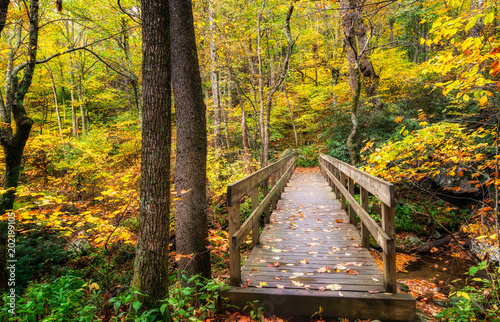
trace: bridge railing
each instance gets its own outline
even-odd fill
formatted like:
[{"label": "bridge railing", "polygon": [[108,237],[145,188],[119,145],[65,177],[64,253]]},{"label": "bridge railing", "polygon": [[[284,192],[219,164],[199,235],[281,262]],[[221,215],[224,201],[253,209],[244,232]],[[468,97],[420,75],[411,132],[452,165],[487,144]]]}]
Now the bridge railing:
[{"label": "bridge railing", "polygon": [[[227,197],[229,232],[229,242],[230,246],[229,250],[230,262],[230,282],[231,286],[239,286],[241,281],[241,266],[240,247],[251,231],[252,233],[252,247],[258,244],[260,235],[259,231],[260,219],[264,214],[264,222],[268,224],[271,210],[276,209],[276,204],[280,197],[295,167],[297,155],[297,153],[293,152],[274,163],[232,184],[227,187]],[[240,226],[241,219],[240,201],[246,196],[250,197],[252,213]],[[262,187],[263,200],[259,203],[259,187]]]},{"label": "bridge railing", "polygon": [[[365,248],[369,247],[369,236],[372,235],[383,251],[383,268],[384,284],[387,292],[397,293],[396,276],[395,227],[394,229],[395,203],[394,185],[381,179],[375,177],[330,156],[323,154],[319,154],[319,163],[322,172],[332,188],[337,198],[340,199],[342,208],[348,212],[350,221],[353,225],[355,222],[355,214],[357,214],[361,222],[361,246]],[[369,206],[368,199],[369,193],[376,197],[381,203],[381,207],[382,227],[379,226],[369,214]],[[360,197],[360,203],[354,198],[355,184],[359,185]]]}]

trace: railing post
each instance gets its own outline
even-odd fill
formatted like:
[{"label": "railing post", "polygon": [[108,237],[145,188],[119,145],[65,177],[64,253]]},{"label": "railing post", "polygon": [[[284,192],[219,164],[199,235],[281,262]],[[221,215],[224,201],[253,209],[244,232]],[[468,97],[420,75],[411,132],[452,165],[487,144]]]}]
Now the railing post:
[{"label": "railing post", "polygon": [[[278,170],[272,174],[270,178],[271,178],[270,183],[271,189],[274,187],[277,181],[277,177],[279,170]],[[274,193],[271,199],[271,211],[276,209],[276,204],[277,200],[276,193]]]},{"label": "railing post", "polygon": [[[365,224],[361,220],[361,245],[364,249],[369,247],[369,239],[370,237],[369,232]],[[363,209],[368,213],[369,213],[369,207],[368,192],[365,188],[360,186],[360,203]]]},{"label": "railing post", "polygon": [[[252,223],[252,248],[260,243],[259,237],[260,237],[259,231],[260,225],[259,216],[255,216]],[[259,189],[260,188],[256,187],[251,191],[251,206],[252,212],[258,207],[259,203]]]},{"label": "railing post", "polygon": [[[351,196],[354,197],[354,181],[353,179],[349,177],[348,180],[348,191]],[[355,212],[353,207],[351,206],[353,205],[349,205],[349,216],[350,224],[355,224]]]},{"label": "railing post", "polygon": [[[340,178],[340,182],[343,187],[347,186],[346,185],[346,175],[342,172],[341,171]],[[346,196],[345,196],[341,194],[341,208],[344,210],[346,210],[347,206],[346,205]]]},{"label": "railing post", "polygon": [[397,293],[396,274],[396,263],[395,240],[395,235],[394,218],[395,214],[394,209],[387,205],[381,202],[382,208],[382,228],[390,238],[390,245],[387,245],[387,253],[384,252],[383,264],[383,268],[384,282],[387,292],[393,293]]},{"label": "railing post", "polygon": [[228,224],[229,242],[230,246],[229,250],[230,266],[230,286],[239,286],[241,282],[241,266],[240,249],[239,245],[236,245],[236,241],[233,238],[234,233],[239,229],[240,225],[240,209],[239,202],[237,202],[228,208]]},{"label": "railing post", "polygon": [[[269,191],[269,177],[268,177],[264,179],[262,183],[263,196],[264,198],[268,195]],[[264,212],[264,222],[265,224],[269,223],[270,213],[270,207],[268,206],[266,206]]]},{"label": "railing post", "polygon": [[[332,172],[335,178],[341,182],[340,180],[339,173],[340,172],[337,168],[332,165]],[[334,185],[334,192],[338,200],[341,200],[341,195],[340,190],[336,187],[338,186]]]}]

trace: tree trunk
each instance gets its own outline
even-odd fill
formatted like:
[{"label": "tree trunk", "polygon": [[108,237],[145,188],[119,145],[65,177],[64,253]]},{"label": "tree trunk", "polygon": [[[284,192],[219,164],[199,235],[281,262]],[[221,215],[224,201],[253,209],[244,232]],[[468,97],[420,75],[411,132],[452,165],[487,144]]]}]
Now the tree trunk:
[{"label": "tree trunk", "polygon": [[49,74],[51,81],[52,90],[54,98],[55,109],[58,126],[60,138],[61,138],[61,142],[63,149],[64,152],[65,150],[64,139],[62,129],[62,125],[60,113],[59,108],[57,92],[55,84],[55,82],[53,74],[49,64],[45,64],[46,67],[49,73]]},{"label": "tree trunk", "polygon": [[0,35],[5,25],[6,19],[8,11],[8,7],[10,2],[10,0],[0,0]]},{"label": "tree trunk", "polygon": [[232,83],[230,79],[229,75],[227,75],[226,86],[227,84],[226,92],[227,90],[227,109],[225,108],[222,109],[224,118],[225,136],[226,146],[229,151],[230,149],[230,143],[229,124],[228,126],[229,120],[228,111],[231,111],[233,106],[232,99]]},{"label": "tree trunk", "polygon": [[207,201],[206,192],[206,159],[207,155],[206,108],[204,103],[202,86],[197,53],[193,20],[192,5],[191,0],[170,0],[172,43],[172,80],[175,103],[177,135],[177,147],[175,171],[175,186],[177,195],[179,199],[176,203],[176,252],[183,256],[178,264],[181,271],[186,271],[189,276],[200,274],[200,275],[209,279],[211,275],[210,260],[210,254],[207,247],[208,226],[206,208]]},{"label": "tree trunk", "polygon": [[[31,85],[36,64],[36,59],[38,44],[38,34],[39,4],[38,0],[30,0],[29,17],[30,26],[29,29],[28,60],[13,68],[13,63],[14,51],[9,56],[8,69],[6,77],[5,96],[5,101],[0,104],[1,111],[0,116],[0,120],[4,125],[0,134],[0,143],[4,151],[5,164],[4,183],[4,188],[8,190],[0,196],[0,215],[13,208],[15,199],[15,189],[18,185],[22,159],[23,154],[26,143],[29,137],[33,122],[29,117],[24,106],[24,99]],[[6,257],[7,242],[5,225],[0,225],[0,290],[5,288],[7,284]],[[19,83],[18,73],[24,69],[24,75]],[[15,128],[12,127],[12,118],[15,122]]]},{"label": "tree trunk", "polygon": [[210,77],[212,92],[213,103],[214,117],[214,147],[217,157],[220,156],[221,149],[222,145],[221,126],[221,107],[219,97],[218,74],[216,70],[217,57],[216,56],[215,29],[215,25],[213,7],[213,1],[210,0],[209,3],[208,13],[209,17],[209,29],[210,45],[209,49],[210,53]]},{"label": "tree trunk", "polygon": [[364,47],[358,50],[358,45],[356,41],[356,33],[361,32],[356,30],[358,24],[359,14],[356,9],[357,7],[357,0],[342,0],[340,5],[342,9],[342,25],[344,34],[344,38],[347,49],[347,53],[349,68],[350,86],[353,97],[351,109],[351,121],[353,126],[347,140],[347,145],[349,152],[352,166],[356,166],[357,154],[354,145],[354,138],[357,132],[357,114],[361,91],[361,78],[360,65],[361,55],[367,48],[368,41],[364,41]]},{"label": "tree trunk", "polygon": [[295,140],[295,144],[297,148],[299,146],[298,141],[298,137],[294,120],[294,116],[291,104],[290,104],[288,96],[288,92],[286,88],[286,84],[284,82],[283,87],[283,88],[286,100],[292,126]]},{"label": "tree trunk", "polygon": [[[161,0],[141,0],[142,7],[143,59],[142,65],[143,75],[143,95],[144,105],[143,112],[141,178],[139,229],[134,268],[133,284],[136,290],[146,296],[139,296],[142,304],[141,310],[147,310],[161,307],[162,301],[168,296],[168,273],[170,192],[171,102],[170,34],[169,13],[168,2]],[[163,318],[169,320],[168,312]]]},{"label": "tree trunk", "polygon": [[[376,108],[380,109],[384,106],[379,96],[378,87],[379,78],[374,69],[370,58],[369,39],[366,26],[363,20],[363,6],[360,0],[341,0],[342,25],[344,33],[347,49],[347,53],[349,64],[349,69],[350,75],[353,75],[355,62],[356,60],[360,71],[361,81],[365,88],[366,94],[370,98],[372,103]],[[356,92],[353,86],[356,86],[357,81],[350,76],[351,91]]]},{"label": "tree trunk", "polygon": [[[264,124],[260,126],[263,128],[263,138],[261,138],[262,144],[262,154],[261,163],[262,167],[267,166],[268,161],[269,145],[269,127],[270,121],[272,100],[274,95],[281,85],[285,79],[287,73],[290,60],[293,48],[295,41],[292,40],[290,26],[290,20],[293,13],[294,8],[293,1],[292,1],[287,11],[285,23],[285,33],[287,40],[287,50],[286,55],[283,62],[279,76],[275,80],[272,84],[268,94],[267,95],[265,113],[264,120]],[[259,29],[260,27],[260,21],[259,23]],[[262,114],[261,117],[262,120]]]},{"label": "tree trunk", "polygon": [[78,98],[80,109],[81,120],[82,130],[82,134],[85,134],[86,132],[86,121],[84,109],[85,101],[83,95],[83,86],[82,82],[81,77],[78,77],[78,90],[77,95],[78,93]]},{"label": "tree trunk", "polygon": [[258,73],[259,103],[259,134],[261,142],[261,166],[263,167],[267,165],[268,157],[268,146],[265,141],[264,124],[264,109],[263,86],[263,79],[261,45],[261,21],[264,9],[267,2],[266,0],[262,1],[262,6],[258,14],[257,19],[257,46],[258,68]]},{"label": "tree trunk", "polygon": [[79,131],[78,118],[76,113],[75,102],[75,82],[74,69],[72,61],[72,58],[70,58],[71,62],[70,63],[70,88],[71,106],[72,128],[72,133],[74,137],[78,137],[79,135]]},{"label": "tree trunk", "polygon": [[[129,37],[128,30],[127,19],[122,17],[121,23],[123,39],[122,49],[123,49],[125,57],[127,81],[132,87],[134,95],[134,103],[138,119],[139,125],[142,126],[142,113],[141,98],[139,94],[140,90],[137,76],[133,70],[133,65],[130,53]],[[127,92],[128,95],[128,89]]]},{"label": "tree trunk", "polygon": [[64,82],[65,78],[64,77],[64,73],[62,63],[60,66],[60,73],[62,84],[61,88],[62,96],[62,104],[63,120],[65,123],[66,119],[66,91],[64,86]]}]

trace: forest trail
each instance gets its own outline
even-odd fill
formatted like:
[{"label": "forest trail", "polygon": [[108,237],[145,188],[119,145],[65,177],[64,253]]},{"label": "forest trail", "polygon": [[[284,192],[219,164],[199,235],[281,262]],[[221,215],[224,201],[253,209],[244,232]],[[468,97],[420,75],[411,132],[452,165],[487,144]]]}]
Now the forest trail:
[{"label": "forest trail", "polygon": [[347,215],[319,171],[310,173],[294,173],[279,202],[272,214],[270,224],[265,226],[260,238],[261,244],[254,248],[242,269],[242,281],[248,286],[276,287],[309,289],[316,290],[355,291],[367,292],[372,291],[385,292],[382,273],[367,249],[361,248],[360,235],[350,223]]},{"label": "forest trail", "polygon": [[260,236],[260,244],[253,249],[241,271],[241,286],[228,288],[221,296],[229,299],[230,304],[242,308],[254,300],[259,300],[259,306],[263,307],[266,314],[303,315],[311,315],[322,310],[324,316],[360,318],[374,318],[411,321],[415,313],[415,302],[411,295],[387,293],[383,281],[383,274],[366,248],[361,248],[360,234],[353,225],[349,223],[349,218],[329,186],[319,171],[302,172],[295,170],[288,183],[276,208],[272,213],[270,223],[265,226]]}]

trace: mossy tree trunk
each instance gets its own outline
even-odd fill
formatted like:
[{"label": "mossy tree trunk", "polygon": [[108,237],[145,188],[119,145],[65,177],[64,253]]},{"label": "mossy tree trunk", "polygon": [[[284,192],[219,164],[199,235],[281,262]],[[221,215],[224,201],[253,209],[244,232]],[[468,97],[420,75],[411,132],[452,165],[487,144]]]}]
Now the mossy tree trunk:
[{"label": "mossy tree trunk", "polygon": [[[38,46],[38,19],[39,5],[38,0],[31,0],[29,11],[29,30],[28,61],[22,63],[14,67],[14,51],[9,55],[8,66],[9,71],[6,76],[5,101],[0,94],[0,120],[3,124],[0,133],[0,143],[3,149],[5,160],[4,187],[7,191],[0,196],[0,215],[13,208],[15,199],[15,190],[18,185],[22,159],[25,146],[30,134],[33,123],[32,119],[28,115],[24,105],[24,99],[31,85],[36,64],[36,58]],[[6,288],[7,282],[6,261],[7,234],[6,225],[0,226],[0,289]],[[18,74],[24,69],[24,74],[20,82]]]}]

